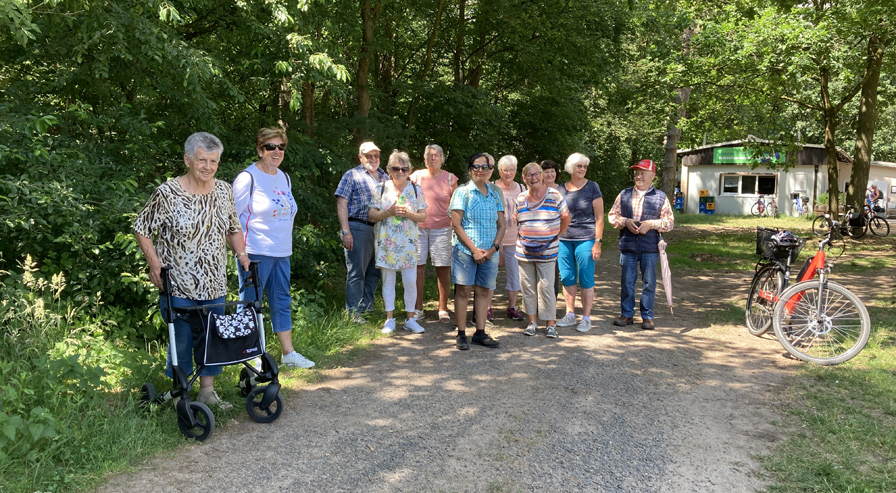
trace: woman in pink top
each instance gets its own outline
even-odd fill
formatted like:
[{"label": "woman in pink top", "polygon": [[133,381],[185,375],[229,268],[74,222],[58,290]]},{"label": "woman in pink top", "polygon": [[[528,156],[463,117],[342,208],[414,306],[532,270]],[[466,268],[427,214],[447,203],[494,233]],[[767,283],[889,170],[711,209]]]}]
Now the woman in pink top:
[{"label": "woman in pink top", "polygon": [[426,220],[420,224],[418,242],[416,315],[421,320],[423,316],[423,291],[425,280],[425,268],[428,256],[430,256],[437,275],[439,298],[439,322],[450,323],[447,305],[450,282],[452,228],[448,211],[449,202],[458,182],[456,175],[442,169],[444,158],[443,150],[438,144],[427,145],[424,154],[426,169],[416,170],[409,179],[422,188],[425,201],[428,207]]}]

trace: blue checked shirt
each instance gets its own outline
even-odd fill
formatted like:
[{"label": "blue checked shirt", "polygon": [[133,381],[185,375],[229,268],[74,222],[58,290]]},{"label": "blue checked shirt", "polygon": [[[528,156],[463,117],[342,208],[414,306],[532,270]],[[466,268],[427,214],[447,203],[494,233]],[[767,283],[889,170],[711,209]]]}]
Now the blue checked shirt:
[{"label": "blue checked shirt", "polygon": [[348,217],[359,219],[365,221],[369,221],[368,213],[373,201],[373,192],[378,183],[384,182],[388,179],[388,175],[381,168],[377,168],[378,179],[374,179],[363,166],[360,165],[347,171],[341,179],[334,195],[340,197],[347,199],[348,213]]},{"label": "blue checked shirt", "polygon": [[[449,208],[449,216],[453,210],[463,211],[461,226],[476,247],[484,250],[490,248],[496,240],[498,212],[504,212],[504,206],[494,187],[488,185],[488,195],[484,196],[472,181],[457,188],[452,197]],[[469,255],[473,254],[462,242],[457,241],[455,247]]]}]

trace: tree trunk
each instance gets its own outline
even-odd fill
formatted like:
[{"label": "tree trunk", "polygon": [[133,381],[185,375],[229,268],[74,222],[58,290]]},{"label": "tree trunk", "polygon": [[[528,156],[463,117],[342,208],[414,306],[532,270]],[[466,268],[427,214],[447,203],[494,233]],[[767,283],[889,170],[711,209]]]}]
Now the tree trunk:
[{"label": "tree trunk", "polygon": [[828,168],[829,194],[829,198],[828,205],[832,215],[835,215],[839,209],[839,171],[837,157],[836,141],[835,137],[837,125],[837,115],[838,109],[833,106],[830,99],[829,86],[830,75],[827,67],[820,68],[820,79],[822,98],[823,112],[825,124],[824,135],[824,145],[826,152],[826,163]]},{"label": "tree trunk", "polygon": [[[375,19],[374,10],[370,0],[362,0],[361,5],[362,31],[362,41],[360,54],[358,64],[357,83],[356,85],[358,104],[356,115],[361,118],[368,118],[371,106],[371,102],[369,84],[370,66],[373,55],[374,29]],[[355,127],[355,137],[356,143],[363,141],[366,135],[362,127]]]},{"label": "tree trunk", "polygon": [[314,137],[315,115],[314,97],[315,83],[307,81],[303,83],[301,90],[302,104],[302,120],[305,126],[304,133],[309,137]]},{"label": "tree trunk", "polygon": [[866,78],[862,87],[857,125],[857,133],[853,159],[853,167],[850,179],[850,186],[847,192],[846,202],[861,209],[865,195],[865,188],[869,178],[870,165],[872,154],[876,115],[877,95],[884,50],[877,36],[872,34],[868,41],[867,50]]},{"label": "tree trunk", "polygon": [[454,82],[459,85],[463,84],[464,78],[462,70],[462,61],[466,20],[466,13],[465,8],[466,4],[466,0],[458,0],[458,23],[457,30],[455,34],[455,44],[453,58]]},{"label": "tree trunk", "polygon": [[661,190],[665,192],[669,198],[674,197],[675,180],[677,173],[677,148],[681,135],[681,130],[676,126],[679,120],[686,117],[686,111],[685,107],[690,97],[691,88],[679,88],[675,97],[675,102],[678,107],[678,110],[671,120],[664,141],[664,157]]},{"label": "tree trunk", "polygon": [[[441,20],[444,8],[444,0],[439,0],[438,8],[431,32],[428,38],[426,51],[424,57],[424,66],[421,72],[420,77],[421,83],[425,83],[433,65],[432,55],[435,39],[437,35]],[[407,124],[408,128],[412,128],[414,123],[415,111],[421,100],[421,96],[418,92],[409,106],[407,117]]]}]

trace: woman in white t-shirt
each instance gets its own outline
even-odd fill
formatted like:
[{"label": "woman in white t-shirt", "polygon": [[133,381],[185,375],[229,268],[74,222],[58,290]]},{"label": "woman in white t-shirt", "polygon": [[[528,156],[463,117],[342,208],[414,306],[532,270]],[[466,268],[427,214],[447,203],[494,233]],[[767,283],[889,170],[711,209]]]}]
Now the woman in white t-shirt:
[{"label": "woman in white t-shirt", "polygon": [[[267,293],[272,327],[280,342],[282,351],[281,365],[311,369],[315,363],[296,352],[293,346],[291,332],[290,258],[292,254],[292,234],[297,205],[291,190],[291,181],[288,175],[278,169],[284,159],[287,142],[285,130],[277,127],[268,127],[258,130],[256,137],[256,148],[259,159],[238,175],[232,184],[237,212],[245,238],[246,253],[252,261],[258,261],[259,286]],[[255,289],[244,286],[248,273],[240,273],[240,300],[255,300]]]}]

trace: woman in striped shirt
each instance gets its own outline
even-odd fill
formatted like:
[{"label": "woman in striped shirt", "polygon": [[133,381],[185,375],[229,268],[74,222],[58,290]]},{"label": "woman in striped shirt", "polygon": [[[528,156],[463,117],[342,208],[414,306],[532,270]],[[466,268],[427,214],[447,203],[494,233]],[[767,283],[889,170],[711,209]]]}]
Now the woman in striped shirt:
[{"label": "woman in striped shirt", "polygon": [[558,336],[555,328],[556,310],[556,291],[554,287],[555,270],[558,252],[559,237],[566,229],[571,221],[566,202],[557,190],[546,186],[544,182],[544,174],[539,164],[534,162],[526,165],[523,170],[523,178],[529,188],[528,192],[520,194],[517,198],[516,213],[514,217],[518,225],[518,236],[516,254],[519,264],[523,303],[530,322],[524,332],[525,335],[535,335],[537,328],[537,319],[545,320],[546,324],[547,337],[554,338]]}]

